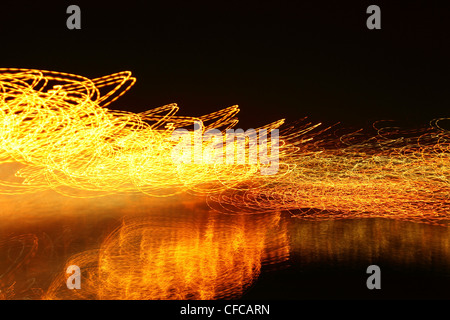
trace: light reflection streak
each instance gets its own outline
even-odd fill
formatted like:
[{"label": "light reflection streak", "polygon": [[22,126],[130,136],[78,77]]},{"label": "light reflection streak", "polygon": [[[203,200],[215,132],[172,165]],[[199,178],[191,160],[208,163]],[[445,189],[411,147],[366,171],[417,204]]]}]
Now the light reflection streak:
[{"label": "light reflection streak", "polygon": [[150,299],[178,299],[227,299],[240,297],[259,276],[263,264],[273,266],[287,260],[289,256],[289,245],[285,227],[280,221],[280,215],[266,215],[257,217],[239,216],[229,217],[218,214],[210,213],[206,215],[182,217],[178,216],[176,220],[166,216],[156,216],[125,218],[121,226],[109,235],[98,250],[88,250],[75,255],[68,260],[66,266],[76,264],[83,270],[83,289],[69,291],[65,286],[66,275],[62,274],[54,280],[44,299],[123,299],[129,300]]}]

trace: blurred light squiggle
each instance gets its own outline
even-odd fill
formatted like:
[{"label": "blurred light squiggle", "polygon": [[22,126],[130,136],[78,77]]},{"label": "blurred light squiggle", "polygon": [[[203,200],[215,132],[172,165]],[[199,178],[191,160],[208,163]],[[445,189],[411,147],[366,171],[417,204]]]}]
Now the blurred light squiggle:
[{"label": "blurred light squiggle", "polygon": [[[111,110],[106,107],[129,89],[135,81],[130,72],[123,72],[91,80],[81,76],[47,71],[16,69],[1,69],[0,76],[0,166],[20,165],[14,176],[0,180],[0,193],[17,194],[53,189],[64,194],[82,197],[131,192],[141,192],[156,196],[171,195],[189,190],[209,194],[211,206],[221,211],[236,213],[290,210],[297,216],[308,219],[359,217],[384,217],[444,224],[449,212],[450,151],[450,134],[443,124],[449,119],[440,119],[433,122],[430,128],[402,131],[396,128],[376,127],[377,134],[365,136],[360,131],[344,134],[333,134],[329,128],[317,129],[320,124],[298,122],[282,129],[279,155],[280,169],[276,175],[264,176],[260,174],[262,163],[244,164],[211,163],[207,161],[178,162],[170,157],[176,144],[171,138],[175,129],[192,127],[197,121],[202,124],[202,133],[212,128],[224,131],[236,125],[237,105],[198,118],[177,116],[178,106],[172,104],[140,113]],[[260,129],[277,129],[283,124],[282,120],[266,125]],[[203,141],[201,149],[211,148],[211,141]]]},{"label": "blurred light squiggle", "polygon": [[289,258],[289,241],[285,224],[280,223],[280,214],[261,216],[257,219],[250,219],[246,216],[236,217],[230,221],[226,216],[210,213],[205,221],[200,221],[195,218],[187,220],[181,219],[174,220],[169,217],[154,219],[150,216],[141,219],[133,218],[125,218],[122,226],[108,236],[98,250],[88,250],[72,256],[67,263],[66,267],[72,264],[79,266],[83,272],[83,284],[80,290],[67,290],[65,285],[67,276],[63,273],[56,277],[43,299],[102,299],[125,300],[212,299],[222,299],[239,298],[258,277],[263,264],[273,264],[285,261]]},{"label": "blurred light squiggle", "polygon": [[[199,192],[211,192],[228,188],[257,175],[264,164],[260,162],[247,164],[211,163],[207,161],[184,163],[172,160],[171,153],[176,143],[170,138],[176,129],[193,127],[194,122],[202,124],[202,133],[212,128],[224,131],[236,125],[239,108],[234,106],[200,117],[175,116],[178,108],[175,103],[139,113],[111,110],[106,107],[126,92],[136,82],[129,72],[122,72],[91,80],[81,76],[57,72],[22,69],[0,69],[0,164],[17,163],[22,164],[13,178],[0,180],[0,194],[18,194],[53,189],[64,194],[83,197],[128,192],[141,192],[156,196],[170,195],[188,190]],[[269,131],[278,127],[284,122],[280,120],[260,128]],[[203,141],[199,148],[209,150],[213,141]],[[289,165],[282,165],[279,175],[286,174]],[[281,150],[281,155],[286,154],[289,150]],[[247,150],[235,150],[242,153]]]},{"label": "blurred light squiggle", "polygon": [[209,202],[212,207],[220,211],[243,213],[265,212],[282,210],[291,211],[293,215],[305,219],[355,218],[362,217],[381,217],[448,225],[450,214],[450,132],[442,127],[448,119],[438,119],[428,128],[407,131],[391,127],[376,127],[377,131],[376,135],[364,135],[359,131],[332,139],[316,140],[302,146],[298,154],[284,159],[293,168],[290,172],[274,183],[267,184],[262,188],[256,188],[236,190],[225,190],[221,193],[210,195]]}]

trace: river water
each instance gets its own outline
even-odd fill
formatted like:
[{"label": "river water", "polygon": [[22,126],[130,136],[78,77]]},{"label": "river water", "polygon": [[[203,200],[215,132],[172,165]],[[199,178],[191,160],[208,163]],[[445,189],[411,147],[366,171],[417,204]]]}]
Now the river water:
[{"label": "river water", "polygon": [[[450,298],[450,233],[448,227],[389,219],[354,219],[315,221],[299,219],[284,211],[260,214],[225,214],[210,209],[203,198],[185,195],[165,198],[154,198],[143,195],[114,195],[98,198],[71,198],[50,191],[27,195],[0,196],[1,220],[0,227],[0,299],[284,299],[361,299]],[[68,290],[66,283],[68,265],[78,265],[81,271],[81,290]],[[381,290],[369,290],[366,285],[368,265],[378,265],[381,271]]]}]

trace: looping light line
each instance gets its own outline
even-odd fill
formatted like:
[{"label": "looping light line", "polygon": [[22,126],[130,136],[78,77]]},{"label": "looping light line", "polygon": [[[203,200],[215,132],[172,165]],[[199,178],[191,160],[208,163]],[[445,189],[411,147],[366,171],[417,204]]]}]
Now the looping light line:
[{"label": "looping light line", "polygon": [[[11,162],[21,163],[22,167],[16,174],[15,180],[4,180],[0,182],[0,194],[18,194],[53,189],[63,194],[82,197],[95,196],[125,192],[141,192],[156,196],[163,196],[188,191],[207,193],[232,187],[248,179],[257,177],[256,173],[264,165],[260,162],[252,164],[201,163],[189,164],[174,162],[171,153],[176,143],[170,139],[175,129],[192,127],[195,122],[201,122],[203,133],[212,128],[224,131],[237,125],[236,114],[240,111],[236,105],[199,117],[189,117],[177,116],[178,105],[172,104],[139,113],[111,110],[106,107],[125,93],[136,82],[129,72],[122,72],[99,78],[91,79],[71,74],[47,71],[22,69],[0,69],[0,165]],[[272,130],[282,125],[282,120],[259,128]],[[203,141],[201,146],[204,151],[212,141]],[[291,150],[287,147],[280,151],[282,156]],[[278,174],[286,174],[285,169]]]},{"label": "looping light line", "polygon": [[254,188],[233,192],[228,190],[208,196],[210,206],[222,212],[245,213],[280,211],[291,211],[294,216],[304,219],[328,219],[370,217],[390,218],[448,226],[450,219],[450,132],[444,128],[449,119],[432,120],[431,127],[411,130],[402,130],[377,123],[374,127],[378,130],[375,135],[364,135],[361,130],[332,139],[317,140],[305,145],[299,154],[283,160],[295,168],[275,183],[266,185],[262,188]]},{"label": "looping light line", "polygon": [[[139,113],[111,110],[106,107],[125,93],[136,82],[129,71],[94,79],[58,72],[22,69],[0,69],[0,165],[21,164],[14,178],[0,180],[0,194],[19,194],[52,189],[67,195],[82,197],[121,193],[140,192],[155,196],[165,196],[187,191],[208,194],[210,205],[220,211],[234,213],[289,210],[296,216],[308,219],[355,217],[389,217],[442,224],[449,218],[450,137],[445,118],[434,120],[429,128],[401,130],[386,121],[373,124],[377,134],[369,135],[360,130],[342,134],[337,127],[319,128],[320,124],[307,123],[303,120],[281,129],[279,145],[279,169],[277,174],[266,176],[260,174],[262,162],[243,164],[221,162],[209,163],[205,157],[199,162],[175,162],[171,155],[176,143],[171,139],[175,129],[192,128],[197,121],[201,123],[202,134],[211,129],[219,129],[223,133],[236,126],[239,107],[233,106],[199,117],[177,116],[178,105],[171,104]],[[283,119],[259,128],[271,130],[281,128]],[[202,152],[211,146],[212,141],[203,141],[201,147]]]}]

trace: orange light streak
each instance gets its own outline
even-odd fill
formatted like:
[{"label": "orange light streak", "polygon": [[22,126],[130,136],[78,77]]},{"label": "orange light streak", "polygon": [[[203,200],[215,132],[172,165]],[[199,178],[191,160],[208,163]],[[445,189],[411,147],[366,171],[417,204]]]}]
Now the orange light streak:
[{"label": "orange light streak", "polygon": [[261,188],[244,189],[236,191],[226,190],[219,194],[210,195],[210,205],[220,211],[244,213],[264,212],[284,210],[292,212],[295,216],[305,219],[353,218],[364,217],[381,217],[448,225],[450,210],[450,132],[442,127],[447,119],[441,119],[432,123],[430,128],[407,132],[392,128],[379,128],[376,135],[364,137],[360,131],[332,140],[323,140],[317,139],[300,147],[299,153],[282,161],[291,164],[292,170],[282,178]]},{"label": "orange light streak", "polygon": [[[450,152],[449,131],[443,127],[446,119],[435,120],[430,128],[403,132],[397,129],[379,128],[375,135],[364,137],[360,131],[349,134],[331,136],[329,128],[317,131],[318,124],[296,124],[282,130],[280,145],[280,169],[276,175],[264,176],[260,174],[261,163],[252,164],[200,163],[175,163],[170,155],[176,144],[170,137],[177,128],[188,128],[198,121],[203,124],[202,133],[212,128],[224,130],[236,126],[237,105],[198,118],[176,116],[178,107],[174,104],[139,113],[111,110],[106,107],[126,92],[136,82],[129,72],[123,72],[91,80],[81,76],[47,71],[19,69],[2,69],[0,73],[0,166],[21,164],[14,177],[0,181],[0,193],[17,194],[52,189],[64,194],[81,197],[131,192],[141,192],[155,196],[163,196],[188,191],[210,194],[210,204],[220,211],[251,212],[290,210],[296,215],[303,218],[386,217],[443,224],[448,217],[449,207]],[[278,129],[284,121],[276,121],[263,128]],[[203,142],[201,149],[210,147],[209,142]]]},{"label": "orange light streak", "polygon": [[174,220],[169,217],[154,219],[150,216],[143,218],[125,218],[122,226],[108,236],[98,250],[88,250],[75,255],[69,259],[66,267],[72,264],[78,265],[83,271],[83,284],[81,290],[68,290],[65,285],[67,276],[63,273],[56,277],[43,299],[80,299],[125,300],[212,299],[227,299],[241,297],[259,275],[262,264],[272,265],[285,261],[289,258],[289,243],[286,226],[280,223],[280,215],[262,215],[255,219],[245,216],[237,216],[230,220],[223,215],[211,213],[204,221],[193,219],[186,220],[182,219]]},{"label": "orange light streak", "polygon": [[[178,108],[175,103],[139,113],[111,110],[106,107],[129,90],[135,81],[130,72],[122,72],[91,80],[80,76],[57,72],[22,69],[0,69],[0,165],[14,162],[22,165],[13,179],[0,181],[0,194],[19,194],[52,189],[67,195],[82,197],[128,192],[141,192],[155,196],[171,195],[188,190],[206,193],[231,187],[256,175],[264,164],[260,162],[247,164],[207,163],[206,158],[199,163],[180,163],[172,160],[171,153],[177,142],[171,140],[172,133],[178,128],[187,128],[198,122],[202,124],[202,133],[212,128],[224,131],[236,125],[239,108],[234,106],[196,118],[176,116]],[[278,128],[284,121],[280,120],[261,128],[270,130]],[[213,141],[203,141],[199,148],[206,150]]]}]

